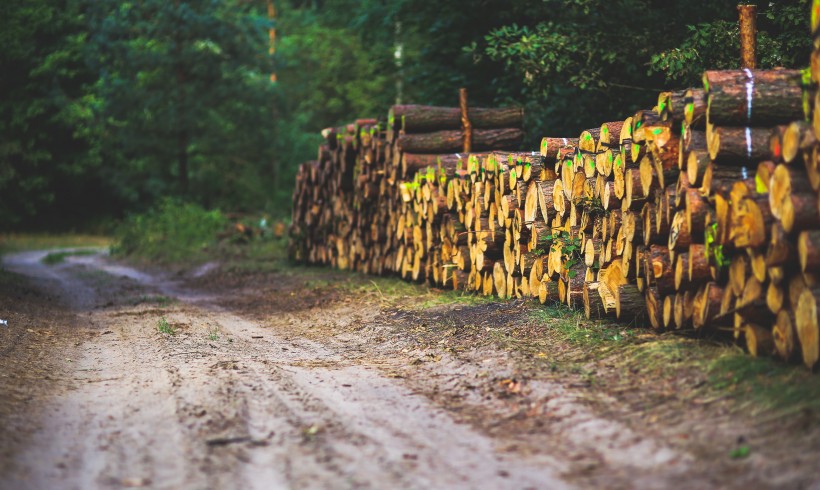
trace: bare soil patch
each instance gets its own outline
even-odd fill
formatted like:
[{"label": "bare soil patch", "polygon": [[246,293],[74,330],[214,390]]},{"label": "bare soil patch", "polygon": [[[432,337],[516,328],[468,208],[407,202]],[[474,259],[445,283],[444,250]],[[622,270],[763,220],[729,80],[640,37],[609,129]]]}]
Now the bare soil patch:
[{"label": "bare soil patch", "polygon": [[[810,403],[797,403],[794,411],[766,404],[743,391],[754,385],[714,378],[738,374],[706,363],[708,348],[725,353],[726,346],[590,322],[564,310],[517,302],[491,302],[383,279],[313,268],[265,267],[266,273],[213,265],[181,274],[137,271],[99,256],[70,257],[55,267],[19,255],[10,267],[28,278],[5,271],[0,278],[0,306],[11,327],[0,327],[0,384],[8,396],[0,400],[0,488],[100,487],[213,488],[559,488],[808,488],[817,483],[820,419]],[[792,383],[806,383],[808,395],[814,378],[798,369]],[[775,366],[770,377],[783,381]]]}]

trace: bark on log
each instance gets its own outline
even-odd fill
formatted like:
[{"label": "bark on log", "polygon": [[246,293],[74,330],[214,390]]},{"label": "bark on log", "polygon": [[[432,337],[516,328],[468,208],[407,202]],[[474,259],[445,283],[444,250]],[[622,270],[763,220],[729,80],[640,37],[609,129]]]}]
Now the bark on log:
[{"label": "bark on log", "polygon": [[769,128],[746,127],[710,126],[707,129],[707,146],[709,155],[713,162],[732,165],[746,165],[763,160],[769,157]]},{"label": "bark on log", "polygon": [[[461,110],[458,106],[453,108],[417,105],[393,105],[389,111],[388,116],[388,125],[408,133],[419,133],[446,130],[462,129]],[[468,117],[474,129],[492,129],[518,127],[523,126],[524,114],[522,108],[468,108]]]},{"label": "bark on log", "polygon": [[[703,76],[704,86],[708,93],[708,123],[720,125],[743,126],[771,126],[785,123],[804,118],[802,76],[800,70],[740,70],[706,71]],[[747,97],[751,91],[751,98]]]},{"label": "bark on log", "polygon": [[[462,151],[464,136],[463,131],[455,130],[415,134],[403,134],[398,137],[397,147],[401,152],[418,153],[444,153]],[[478,151],[494,149],[515,149],[522,143],[524,135],[522,130],[514,128],[504,129],[478,129],[473,131],[472,147],[474,151]]]},{"label": "bark on log", "polygon": [[820,331],[818,331],[818,302],[820,302],[820,289],[805,289],[800,295],[796,304],[795,311],[795,322],[802,353],[803,362],[810,369],[814,368],[820,356]]}]

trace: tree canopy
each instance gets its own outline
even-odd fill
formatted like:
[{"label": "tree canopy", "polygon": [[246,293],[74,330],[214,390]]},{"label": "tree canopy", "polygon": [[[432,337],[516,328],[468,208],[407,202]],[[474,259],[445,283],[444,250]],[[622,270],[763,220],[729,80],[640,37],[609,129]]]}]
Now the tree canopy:
[{"label": "tree canopy", "polygon": [[[739,60],[736,0],[489,0],[428,2],[420,0],[273,0],[276,18],[268,18],[268,1],[222,0],[31,0],[0,5],[0,83],[3,118],[0,122],[0,221],[3,227],[81,226],[146,209],[163,197],[178,197],[210,207],[286,214],[295,165],[313,156],[319,130],[360,117],[383,117],[394,102],[456,105],[458,87],[468,87],[472,105],[524,105],[530,147],[544,134],[567,135],[652,105],[660,89],[697,86],[703,69],[736,67]],[[809,0],[774,0],[758,7],[759,67],[804,67],[809,61]],[[269,31],[276,28],[275,55],[269,54]]]}]

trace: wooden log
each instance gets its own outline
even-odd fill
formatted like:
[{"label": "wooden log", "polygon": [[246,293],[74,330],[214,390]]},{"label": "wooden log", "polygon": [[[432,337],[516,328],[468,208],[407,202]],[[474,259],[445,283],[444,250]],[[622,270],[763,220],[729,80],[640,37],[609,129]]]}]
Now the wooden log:
[{"label": "wooden log", "polygon": [[685,121],[686,90],[671,92],[662,92],[658,98],[658,112],[662,121],[671,121],[676,127],[680,127],[680,124]]},{"label": "wooden log", "polygon": [[654,287],[646,287],[644,293],[644,299],[646,311],[646,315],[650,321],[650,325],[656,330],[662,330],[663,326],[662,307],[662,300],[660,295]]},{"label": "wooden log", "polygon": [[625,189],[624,196],[622,203],[622,210],[626,211],[631,210],[640,210],[644,204],[648,199],[648,195],[644,195],[643,191],[639,169],[627,169],[624,178]]},{"label": "wooden log", "polygon": [[820,272],[820,230],[802,231],[797,239],[797,250],[802,272]]},{"label": "wooden log", "polygon": [[447,154],[426,154],[404,153],[401,155],[402,176],[406,179],[412,178],[415,174],[424,169],[431,167],[443,173],[446,178],[455,178],[455,171],[461,168],[465,165],[466,156],[457,153]]},{"label": "wooden log", "polygon": [[703,76],[704,87],[708,94],[708,123],[720,125],[747,126],[771,126],[785,123],[804,118],[802,76],[800,70],[781,70],[740,70],[706,71]]},{"label": "wooden log", "polygon": [[705,230],[705,224],[710,211],[710,205],[708,200],[701,196],[698,190],[690,188],[685,197],[685,218],[687,222],[686,227],[689,233],[693,236],[702,236]]},{"label": "wooden log", "polygon": [[652,245],[647,248],[647,263],[648,261],[647,274],[651,275],[652,281],[660,295],[672,294],[675,290],[675,275],[669,253],[668,246]]},{"label": "wooden log", "polygon": [[706,90],[698,88],[694,88],[686,90],[685,97],[685,108],[684,106],[685,121],[691,128],[702,129],[706,126],[707,103]]},{"label": "wooden log", "polygon": [[643,295],[634,284],[624,284],[617,286],[616,303],[616,315],[619,320],[626,322],[639,324],[646,320],[646,303]]},{"label": "wooden log", "polygon": [[693,324],[696,329],[700,330],[711,325],[713,320],[717,317],[719,313],[724,291],[717,283],[709,282],[700,288],[694,299],[693,306]]},{"label": "wooden log", "polygon": [[578,138],[567,138],[545,137],[541,140],[540,153],[548,162],[553,162],[559,160],[560,150],[563,148],[578,146]]},{"label": "wooden log", "polygon": [[[413,153],[441,153],[456,152],[462,150],[464,131],[439,131],[430,133],[408,134],[401,134],[397,140],[397,147],[399,151]],[[472,140],[472,150],[479,151],[493,149],[515,149],[522,143],[524,134],[519,128],[506,128],[504,129],[478,129],[473,131]]]},{"label": "wooden log", "polygon": [[701,185],[704,176],[711,163],[711,159],[708,151],[705,147],[701,150],[690,151],[688,154],[686,166],[686,174],[690,186],[697,187]]},{"label": "wooden log", "polygon": [[783,360],[787,362],[795,362],[799,361],[801,354],[796,327],[796,323],[794,313],[789,310],[783,310],[778,312],[776,320],[772,329],[772,335],[776,354]]},{"label": "wooden log", "polygon": [[771,329],[752,323],[748,323],[743,326],[745,340],[747,349],[752,357],[770,356],[774,350],[774,343]]},{"label": "wooden log", "polygon": [[545,304],[548,302],[557,302],[559,293],[558,290],[558,281],[551,279],[548,274],[544,273],[539,284],[538,299],[541,304]]},{"label": "wooden log", "polygon": [[764,246],[768,241],[772,225],[775,219],[770,210],[768,195],[755,194],[739,200],[732,214],[730,228],[730,238],[737,248],[755,248]]},{"label": "wooden log", "polygon": [[[462,128],[461,107],[441,107],[417,105],[393,105],[388,112],[388,127],[404,131],[406,133],[420,133],[444,130],[454,130]],[[523,127],[524,113],[522,108],[469,108],[467,114],[472,127],[476,129],[492,129],[518,127]]]},{"label": "wooden log", "polygon": [[707,147],[711,160],[722,164],[737,165],[747,165],[769,158],[769,132],[768,128],[744,127],[720,127],[708,126],[707,131]]},{"label": "wooden log", "polygon": [[782,136],[782,158],[783,162],[788,164],[797,160],[804,152],[809,151],[815,147],[817,142],[812,125],[802,120],[791,122],[784,130]]},{"label": "wooden log", "polygon": [[678,294],[671,294],[663,298],[662,313],[663,323],[664,329],[670,330],[676,328],[674,312],[674,307]]},{"label": "wooden log", "polygon": [[652,158],[646,155],[639,163],[638,171],[639,175],[641,190],[643,196],[649,196],[662,186]]},{"label": "wooden log", "polygon": [[599,291],[603,286],[604,290],[607,287],[598,282],[585,282],[583,288],[583,298],[585,315],[587,319],[597,319],[615,316],[616,308],[614,297],[605,290],[603,296]]},{"label": "wooden log", "polygon": [[682,293],[678,293],[675,297],[674,312],[675,325],[677,329],[684,329],[692,326],[692,320],[694,309],[694,299],[695,295],[691,291],[687,290]]},{"label": "wooden log", "polygon": [[668,245],[668,249],[676,251],[685,251],[694,241],[689,229],[689,220],[687,220],[685,211],[678,211],[674,216],[671,224]]},{"label": "wooden log", "polygon": [[796,246],[788,237],[780,222],[774,222],[771,227],[770,238],[765,256],[765,262],[768,267],[782,266],[792,261],[799,260]]},{"label": "wooden log", "polygon": [[806,366],[812,370],[820,357],[820,331],[818,331],[818,302],[820,302],[820,289],[805,289],[800,295],[795,307],[795,324],[801,348],[803,361]]},{"label": "wooden log", "polygon": [[771,213],[780,220],[786,232],[799,231],[814,228],[820,220],[820,213],[818,213],[818,199],[804,173],[800,170],[787,165],[777,165],[771,180],[769,192],[769,201]]}]

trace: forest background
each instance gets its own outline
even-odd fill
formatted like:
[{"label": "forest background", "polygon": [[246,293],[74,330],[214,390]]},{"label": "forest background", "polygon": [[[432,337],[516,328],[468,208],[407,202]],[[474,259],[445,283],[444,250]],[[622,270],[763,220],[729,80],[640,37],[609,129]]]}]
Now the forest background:
[{"label": "forest background", "polygon": [[[321,129],[364,117],[385,117],[389,106],[397,102],[457,106],[459,86],[468,88],[471,106],[524,106],[526,113],[527,148],[537,149],[541,135],[568,136],[654,105],[659,90],[699,86],[703,70],[739,66],[736,0],[332,0],[14,0],[0,4],[0,230],[104,231],[123,219],[169,204],[243,213],[263,213],[275,219],[287,219],[297,164],[314,157]],[[803,68],[809,63],[809,0],[774,0],[758,6],[758,67]],[[271,51],[270,31],[275,28],[275,43]]]}]

